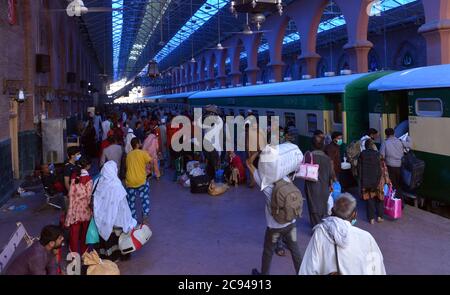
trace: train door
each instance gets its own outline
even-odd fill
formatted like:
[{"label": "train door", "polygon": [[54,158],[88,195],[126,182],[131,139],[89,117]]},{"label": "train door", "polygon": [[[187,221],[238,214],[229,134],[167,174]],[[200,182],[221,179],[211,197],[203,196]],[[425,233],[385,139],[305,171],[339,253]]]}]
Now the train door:
[{"label": "train door", "polygon": [[382,118],[380,134],[384,137],[384,130],[387,128],[391,128],[395,129],[399,124],[403,122],[407,122],[409,117],[409,110],[408,95],[406,91],[402,91],[398,92],[394,92],[386,93],[384,97],[384,109],[385,111]]}]

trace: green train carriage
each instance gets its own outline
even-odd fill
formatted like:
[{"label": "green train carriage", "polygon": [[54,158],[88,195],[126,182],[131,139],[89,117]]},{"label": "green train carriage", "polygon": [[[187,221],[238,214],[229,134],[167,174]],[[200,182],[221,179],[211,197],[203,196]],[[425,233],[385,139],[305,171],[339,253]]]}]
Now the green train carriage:
[{"label": "green train carriage", "polygon": [[196,93],[197,92],[186,92],[184,93],[180,93],[165,95],[161,95],[144,98],[145,101],[149,103],[154,104],[158,106],[185,111],[189,111],[189,107],[188,100],[189,96],[190,96]]},{"label": "green train carriage", "polygon": [[[426,165],[423,185],[419,191],[420,195],[429,199],[450,203],[450,95],[450,64],[411,69],[400,72],[393,73],[373,82],[369,87],[369,116],[370,126],[379,130],[387,128],[394,128],[406,120],[409,124],[409,132],[414,150],[417,156],[425,161]],[[385,139],[382,131],[381,142]]]},{"label": "green train carriage", "polygon": [[250,109],[255,115],[280,116],[280,126],[285,126],[289,120],[293,121],[299,133],[297,144],[304,150],[310,148],[310,138],[315,130],[320,129],[329,134],[334,131],[341,131],[344,135],[344,142],[349,142],[359,138],[369,128],[368,111],[368,85],[375,80],[390,73],[388,72],[378,72],[372,73],[358,74],[312,79],[235,88],[199,92],[189,96],[189,104],[193,107],[201,107],[211,104],[216,104],[227,115],[241,115],[246,116]]}]

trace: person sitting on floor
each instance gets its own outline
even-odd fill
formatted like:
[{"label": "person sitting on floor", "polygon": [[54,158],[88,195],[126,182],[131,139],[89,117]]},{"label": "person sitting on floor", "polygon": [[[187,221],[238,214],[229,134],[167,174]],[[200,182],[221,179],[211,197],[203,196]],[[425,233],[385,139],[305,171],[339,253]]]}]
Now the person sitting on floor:
[{"label": "person sitting on floor", "polygon": [[5,273],[7,275],[57,275],[57,265],[56,256],[57,252],[61,247],[64,239],[62,230],[58,226],[52,225],[47,225],[42,229],[39,241],[35,242],[17,257],[10,265]]},{"label": "person sitting on floor", "polygon": [[385,275],[386,273],[383,261],[383,256],[375,240],[370,233],[354,226],[356,222],[357,214],[357,206],[356,199],[348,193],[343,193],[336,201],[332,210],[332,216],[326,218],[319,224],[314,227],[314,233],[308,245],[300,268],[299,275],[327,275],[331,274],[350,275]]}]

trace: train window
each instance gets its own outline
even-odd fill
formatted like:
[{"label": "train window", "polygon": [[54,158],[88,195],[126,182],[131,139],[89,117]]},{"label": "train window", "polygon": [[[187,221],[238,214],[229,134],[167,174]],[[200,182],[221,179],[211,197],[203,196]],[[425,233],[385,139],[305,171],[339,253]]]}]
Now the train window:
[{"label": "train window", "polygon": [[271,126],[271,122],[272,116],[275,116],[275,112],[271,111],[267,111],[266,113],[267,117],[267,122],[268,126]]},{"label": "train window", "polygon": [[333,120],[335,124],[342,124],[343,122],[343,107],[342,100],[334,100],[333,103],[334,107],[333,108]]},{"label": "train window", "polygon": [[416,112],[419,116],[430,117],[442,117],[443,113],[443,105],[441,99],[437,98],[421,98],[416,100]]},{"label": "train window", "polygon": [[318,128],[317,119],[317,115],[315,114],[307,114],[307,124],[308,132],[310,133],[314,133]]},{"label": "train window", "polygon": [[286,127],[294,127],[295,129],[296,125],[295,114],[293,113],[285,113],[285,123]]}]

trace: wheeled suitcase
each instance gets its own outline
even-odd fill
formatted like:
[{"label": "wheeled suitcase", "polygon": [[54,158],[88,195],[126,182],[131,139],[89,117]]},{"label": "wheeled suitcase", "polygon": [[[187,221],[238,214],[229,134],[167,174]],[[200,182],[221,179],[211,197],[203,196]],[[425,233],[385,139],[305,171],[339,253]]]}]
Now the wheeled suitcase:
[{"label": "wheeled suitcase", "polygon": [[417,158],[413,152],[409,152],[403,157],[402,161],[401,174],[404,186],[406,190],[411,191],[415,190],[420,187],[423,181],[425,168],[425,162],[422,160]]},{"label": "wheeled suitcase", "polygon": [[204,194],[208,193],[208,190],[210,182],[210,178],[206,175],[199,175],[201,176],[192,177],[190,181],[190,187],[191,193],[197,194],[206,193]]}]

